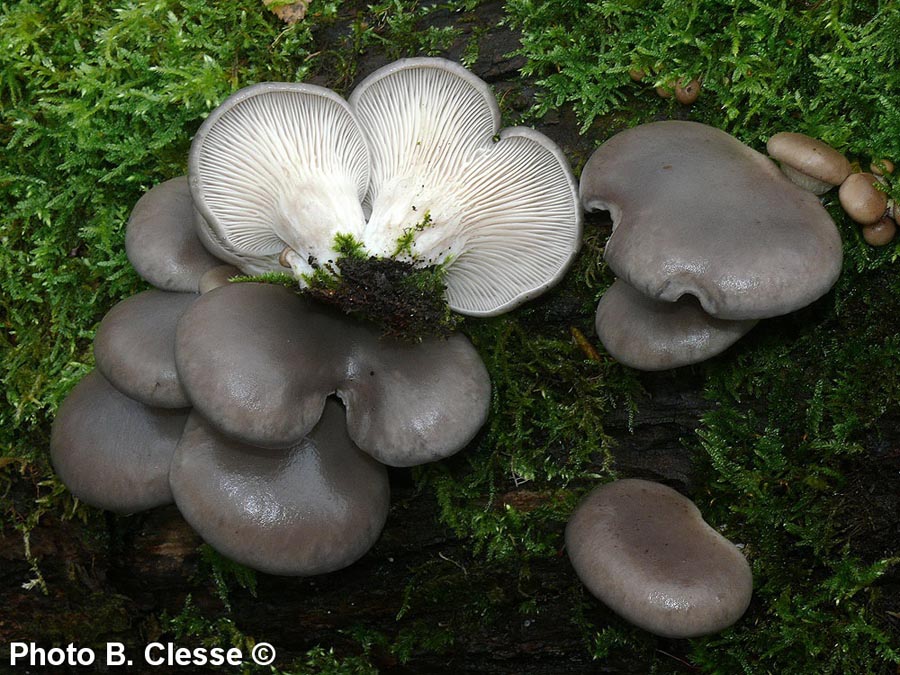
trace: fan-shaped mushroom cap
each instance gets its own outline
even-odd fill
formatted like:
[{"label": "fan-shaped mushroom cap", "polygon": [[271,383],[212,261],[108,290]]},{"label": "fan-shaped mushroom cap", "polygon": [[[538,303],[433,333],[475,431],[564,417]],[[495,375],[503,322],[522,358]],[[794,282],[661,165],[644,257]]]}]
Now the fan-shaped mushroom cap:
[{"label": "fan-shaped mushroom cap", "polygon": [[268,284],[236,283],[205,293],[182,318],[178,328],[176,358],[180,375],[191,402],[211,423],[229,435],[254,445],[282,448],[300,441],[319,419],[326,396],[335,393],[346,403],[350,435],[361,448],[386,464],[405,466],[431,461],[457,452],[472,439],[487,417],[491,387],[487,372],[471,344],[461,335],[409,344],[381,338],[371,329],[348,318],[314,308],[285,287]]},{"label": "fan-shaped mushroom cap", "polygon": [[887,209],[887,195],[875,187],[877,180],[872,173],[857,173],[849,176],[841,185],[839,192],[839,201],[849,217],[859,224],[866,225],[877,223],[885,213]]},{"label": "fan-shaped mushroom cap", "polygon": [[194,293],[173,293],[149,289],[119,303],[108,312],[99,325],[94,343],[94,352],[98,370],[117,388],[128,396],[149,406],[168,408],[184,408],[190,405],[179,380],[175,362],[175,340],[177,321],[198,296]]},{"label": "fan-shaped mushroom cap", "polygon": [[190,411],[152,408],[127,397],[115,388],[97,371],[92,371],[77,384],[60,406],[53,424],[50,443],[51,461],[58,476],[74,495],[89,505],[120,513],[131,513],[170,503],[172,498],[168,480],[169,466]]},{"label": "fan-shaped mushroom cap", "polygon": [[799,133],[789,132],[779,132],[772,136],[767,143],[767,150],[770,156],[780,162],[783,172],[798,186],[820,196],[836,185],[840,185],[851,172],[850,162],[839,152],[820,140]]},{"label": "fan-shaped mushroom cap", "polygon": [[142,196],[133,209],[127,225],[125,244],[127,257],[141,277],[159,289],[178,292],[196,292],[198,282],[203,273],[223,262],[207,251],[198,238],[194,226],[193,206],[187,176],[182,176],[161,183]]},{"label": "fan-shaped mushroom cap", "polygon": [[771,161],[720,130],[693,122],[668,121],[642,125],[614,136],[594,153],[582,173],[581,196],[587,210],[610,210],[614,228],[605,249],[605,258],[615,274],[649,298],[673,302],[685,294],[696,295],[707,314],[724,319],[756,319],[784,314],[809,304],[829,290],[840,273],[842,252],[840,236],[831,218],[815,197],[790,183]]},{"label": "fan-shaped mushroom cap", "polygon": [[371,183],[366,199],[372,210],[362,240],[373,255],[398,257],[398,240],[408,233],[413,235],[410,258],[418,264],[435,264],[450,260],[446,279],[448,305],[457,312],[472,315],[499,315],[546,290],[564,275],[581,243],[581,218],[575,181],[560,149],[544,135],[523,127],[500,130],[500,111],[489,86],[457,63],[435,58],[402,59],[376,71],[357,86],[349,100],[369,144],[372,160]]},{"label": "fan-shaped mushroom cap", "polygon": [[221,286],[228,284],[230,279],[241,274],[240,270],[231,265],[221,265],[207,271],[200,279],[198,285],[198,291],[202,294]]},{"label": "fan-shaped mushroom cap", "polygon": [[310,436],[287,450],[265,449],[246,445],[220,434],[195,413],[191,415],[171,466],[170,482],[177,506],[187,521],[212,547],[238,562],[267,573],[286,575],[311,575],[327,573],[350,565],[371,548],[385,524],[389,506],[389,485],[385,468],[358,450],[349,439],[340,404],[331,400]]},{"label": "fan-shaped mushroom cap", "polygon": [[200,216],[197,227],[206,228],[203,237],[231,253],[227,260],[249,273],[280,269],[277,260],[286,245],[294,251],[295,274],[312,272],[308,259],[324,261],[334,257],[334,237],[339,233],[360,236],[365,221],[361,205],[369,179],[368,151],[356,121],[346,102],[332,91],[313,85],[290,83],[263,83],[237,91],[211,113],[194,137],[189,158],[189,172],[192,194]]},{"label": "fan-shaped mushroom cap", "polygon": [[744,335],[756,324],[755,320],[732,321],[713,318],[704,312],[694,297],[684,297],[673,303],[655,301],[639,293],[622,281],[617,279],[603,296],[598,304],[595,323],[598,336],[606,349],[618,361],[633,368],[650,371],[670,369],[703,361],[722,352]]},{"label": "fan-shaped mushroom cap", "polygon": [[718,632],[736,622],[746,610],[752,595],[752,575],[747,561],[738,549],[706,523],[695,505],[671,488],[644,480],[626,479],[606,484],[592,491],[577,507],[566,528],[566,548],[575,571],[590,592],[629,622],[658,635],[677,638],[693,637]]}]

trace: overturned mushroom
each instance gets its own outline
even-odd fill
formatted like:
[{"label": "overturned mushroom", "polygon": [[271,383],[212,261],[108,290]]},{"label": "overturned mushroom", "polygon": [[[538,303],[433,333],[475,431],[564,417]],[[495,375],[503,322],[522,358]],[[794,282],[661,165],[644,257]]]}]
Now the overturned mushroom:
[{"label": "overturned mushroom", "polygon": [[318,575],[346,567],[362,556],[376,541],[384,525],[389,508],[389,486],[385,468],[357,449],[348,437],[341,405],[329,400],[321,419],[307,438],[286,449],[267,449],[250,446],[222,435],[195,413],[190,418],[171,465],[170,480],[174,499],[183,516],[208,543],[228,557],[263,572],[285,575]]},{"label": "overturned mushroom", "polygon": [[180,319],[176,343],[176,360],[181,380],[193,405],[218,429],[249,444],[280,448],[300,441],[318,421],[327,396],[334,393],[346,404],[349,435],[361,448],[386,464],[397,466],[420,464],[453,454],[469,442],[487,418],[491,385],[485,368],[471,344],[461,335],[409,344],[380,337],[373,329],[346,317],[318,309],[282,286],[239,282],[218,288],[200,297]]},{"label": "overturned mushroom", "polygon": [[823,194],[846,179],[851,170],[850,162],[839,152],[820,140],[799,133],[789,132],[780,132],[772,136],[767,143],[767,151],[772,158],[780,162],[782,170],[789,179],[800,187],[817,195]]},{"label": "overturned mushroom", "polygon": [[63,402],[53,423],[50,444],[51,461],[57,474],[73,494],[87,504],[119,513],[131,513],[170,503],[172,498],[168,480],[169,466],[190,411],[152,408],[121,394],[98,371],[93,371],[80,381]]},{"label": "overturned mushroom", "polygon": [[284,261],[303,285],[317,266],[339,258],[337,240],[358,242],[369,255],[400,259],[416,267],[445,266],[448,305],[463,314],[490,315],[504,312],[545,290],[563,276],[580,244],[581,220],[574,180],[561,150],[542,134],[526,128],[499,129],[500,111],[488,85],[457,64],[440,59],[416,58],[398,61],[373,73],[356,88],[348,103],[329,90],[305,84],[261,84],[237,92],[212,113],[195,136],[189,162],[193,198],[199,212],[200,236],[216,254],[246,272],[278,271]]},{"label": "overturned mushroom", "polygon": [[637,292],[621,280],[617,280],[603,296],[598,304],[595,323],[598,336],[606,349],[616,360],[628,366],[642,370],[664,370],[699,362],[721,353],[748,332],[758,322],[754,320],[732,321],[713,318],[704,312],[694,297],[684,297],[675,302],[662,302],[653,300]]},{"label": "overturned mushroom", "polygon": [[612,482],[595,489],[580,503],[567,524],[565,538],[568,555],[578,576],[591,593],[628,621],[648,631],[665,637],[686,638],[716,633],[736,622],[747,609],[752,595],[752,575],[747,561],[737,548],[705,522],[695,504],[669,487],[643,480],[626,479]]}]

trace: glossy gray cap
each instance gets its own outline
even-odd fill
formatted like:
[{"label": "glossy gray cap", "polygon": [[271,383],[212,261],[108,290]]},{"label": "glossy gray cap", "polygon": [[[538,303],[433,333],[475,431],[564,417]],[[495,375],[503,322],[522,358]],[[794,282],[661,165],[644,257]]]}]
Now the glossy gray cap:
[{"label": "glossy gray cap", "polygon": [[179,379],[175,362],[175,338],[177,322],[183,313],[199,296],[194,293],[173,293],[149,289],[119,303],[108,312],[99,325],[94,343],[94,352],[98,370],[117,388],[128,396],[150,406],[169,408],[184,408],[190,405]]},{"label": "glossy gray cap", "polygon": [[483,364],[468,340],[459,334],[448,339],[428,339],[418,344],[406,344],[383,338],[366,325],[309,304],[286,288],[272,284],[234,283],[206,293],[180,319],[176,342],[176,361],[181,380],[193,405],[219,430],[247,443],[268,447],[286,447],[300,441],[319,420],[326,396],[336,393],[345,403],[350,436],[360,447],[384,463],[406,467],[438,459],[458,451],[472,439],[486,419],[490,401],[490,379]]},{"label": "glossy gray cap", "polygon": [[686,296],[675,302],[662,302],[653,300],[639,293],[622,281],[617,279],[603,296],[598,304],[595,322],[597,334],[607,351],[618,361],[630,367],[647,371],[664,370],[701,362],[722,352],[748,332],[756,324],[756,320],[732,321],[714,318],[705,313],[694,297]]},{"label": "glossy gray cap", "polygon": [[196,292],[200,278],[207,270],[223,263],[203,246],[195,231],[193,205],[187,177],[182,176],[164,182],[152,188],[136,204],[127,223],[125,246],[127,257],[141,277],[159,289],[180,292]]},{"label": "glossy gray cap", "polygon": [[650,298],[673,302],[685,294],[696,295],[707,314],[724,319],[757,319],[785,314],[808,304],[827,292],[839,277],[842,259],[841,239],[833,221],[814,195],[793,185],[770,160],[720,130],[694,122],[668,121],[642,125],[614,136],[594,153],[582,172],[580,191],[586,210],[610,210],[614,228],[605,249],[605,258],[616,275]]},{"label": "glossy gray cap", "polygon": [[125,396],[105,380],[99,372],[93,371],[74,387],[62,404],[53,423],[50,444],[51,461],[58,476],[76,497],[87,504],[119,513],[132,513],[173,502],[168,480],[170,464],[190,410],[153,409]]},{"label": "glossy gray cap", "polygon": [[267,573],[285,575],[311,575],[327,573],[348,566],[362,556],[375,543],[385,523],[389,507],[389,485],[385,468],[356,448],[347,435],[341,404],[331,400],[310,436],[287,450],[262,449],[231,440],[213,429],[196,413],[192,414],[171,466],[170,482],[178,509],[200,536],[222,554],[242,564]]},{"label": "glossy gray cap", "polygon": [[719,632],[737,621],[747,609],[752,595],[752,575],[746,559],[736,547],[707,524],[694,504],[674,490],[663,485],[636,479],[625,479],[606,484],[590,492],[576,509],[569,521],[565,535],[567,553],[578,576],[591,593],[626,620],[652,633],[666,637],[687,638]]}]

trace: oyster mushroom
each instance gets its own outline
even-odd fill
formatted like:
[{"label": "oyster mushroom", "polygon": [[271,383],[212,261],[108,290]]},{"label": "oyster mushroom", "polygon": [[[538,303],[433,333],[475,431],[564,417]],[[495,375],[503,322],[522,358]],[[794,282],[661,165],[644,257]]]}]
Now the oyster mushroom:
[{"label": "oyster mushroom", "polygon": [[228,435],[255,446],[284,447],[301,441],[319,420],[327,397],[334,393],[346,404],[348,430],[354,442],[381,462],[394,466],[409,466],[439,459],[457,452],[473,438],[486,419],[490,400],[490,381],[484,365],[467,339],[460,335],[413,344],[382,338],[375,330],[344,316],[318,309],[284,287],[269,284],[235,283],[216,289],[200,297],[180,319],[176,342],[176,361],[180,378],[192,404],[210,423]]},{"label": "oyster mushroom", "polygon": [[161,290],[177,292],[196,292],[200,277],[211,268],[223,264],[220,260],[209,252],[200,241],[194,227],[194,210],[187,178],[183,176],[160,183],[142,196],[133,209],[126,228],[125,248],[129,260],[142,278]]},{"label": "oyster mushroom", "polygon": [[356,88],[348,104],[331,91],[303,84],[260,84],[237,92],[212,113],[195,136],[189,160],[192,194],[199,213],[200,236],[217,255],[248,273],[281,270],[280,259],[303,284],[316,265],[337,259],[336,236],[343,235],[361,243],[369,255],[402,259],[416,266],[445,265],[448,306],[462,314],[491,315],[504,312],[539,294],[562,277],[580,245],[581,221],[574,180],[561,150],[542,134],[526,128],[499,129],[500,112],[489,86],[457,64],[440,59],[416,58],[397,61],[373,73]]},{"label": "oyster mushroom", "polygon": [[51,461],[58,476],[74,495],[87,504],[119,513],[132,513],[173,502],[168,480],[169,466],[190,411],[149,407],[124,395],[115,388],[97,371],[92,371],[79,382],[63,402],[53,422],[50,444]]},{"label": "oyster mushroom", "polygon": [[876,187],[877,179],[872,173],[858,173],[851,175],[842,183],[838,193],[841,205],[849,217],[861,225],[871,225],[876,223],[886,214],[888,203],[887,195]]},{"label": "oyster mushroom", "polygon": [[236,561],[267,573],[285,575],[311,575],[327,573],[348,566],[364,554],[376,541],[386,521],[389,504],[389,485],[385,468],[355,447],[348,437],[340,404],[331,400],[326,404],[320,421],[306,438],[286,449],[268,449],[250,446],[220,434],[196,413],[191,415],[172,462],[169,480],[176,504],[187,521],[213,548]]},{"label": "oyster mushroom", "polygon": [[736,547],[706,523],[695,505],[676,491],[663,485],[639,479],[624,479],[603,485],[587,495],[571,516],[565,531],[566,549],[576,573],[591,593],[628,621],[657,635],[675,638],[689,638],[719,632],[737,621],[747,609],[752,595],[752,574],[746,559]]}]

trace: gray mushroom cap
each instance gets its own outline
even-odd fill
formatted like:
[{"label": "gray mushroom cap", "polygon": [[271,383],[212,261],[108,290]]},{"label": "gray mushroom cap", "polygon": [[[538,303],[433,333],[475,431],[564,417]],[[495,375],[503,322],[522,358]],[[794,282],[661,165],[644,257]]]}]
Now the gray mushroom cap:
[{"label": "gray mushroom cap", "polygon": [[670,369],[703,361],[722,352],[753,328],[755,320],[733,321],[717,319],[706,314],[694,297],[684,297],[673,303],[655,301],[639,293],[621,280],[616,280],[603,296],[598,304],[595,323],[598,336],[606,349],[616,360],[630,367],[646,371]]},{"label": "gray mushroom cap", "polygon": [[132,513],[173,502],[168,479],[170,464],[190,411],[152,408],[127,397],[115,388],[97,371],[93,371],[78,383],[62,404],[53,423],[50,444],[51,461],[58,476],[73,494],[87,504],[119,513]]},{"label": "gray mushroom cap", "polygon": [[264,449],[240,443],[217,432],[196,413],[191,415],[171,466],[170,482],[177,506],[185,518],[207,543],[231,559],[267,573],[286,575],[311,575],[325,573],[346,567],[362,556],[376,541],[386,521],[389,505],[389,485],[385,468],[358,450],[348,437],[341,405],[329,400],[320,421],[307,438],[287,450]]},{"label": "gray mushroom cap", "polygon": [[237,268],[231,265],[221,265],[208,270],[200,279],[198,285],[198,291],[202,294],[224,285],[227,285],[232,277],[241,276],[241,271]]},{"label": "gray mushroom cap", "polygon": [[187,176],[182,176],[164,182],[152,188],[137,202],[128,221],[125,244],[127,257],[141,277],[159,289],[178,292],[196,292],[200,277],[210,268],[221,265],[222,261],[212,255],[202,244],[196,233],[194,225],[194,210]]},{"label": "gray mushroom cap", "polygon": [[591,593],[628,621],[657,635],[678,638],[694,637],[718,632],[736,622],[745,612],[752,596],[752,575],[747,561],[737,548],[705,522],[694,503],[664,485],[636,479],[625,479],[606,484],[592,491],[578,506],[568,523],[565,536],[568,555],[578,576]]},{"label": "gray mushroom cap", "polygon": [[407,466],[431,461],[458,451],[472,439],[486,419],[490,400],[490,380],[477,352],[462,335],[407,344],[379,337],[370,327],[345,317],[313,307],[284,287],[269,284],[236,283],[203,294],[181,319],[176,340],[176,360],[180,377],[192,403],[216,428],[247,443],[267,447],[287,447],[300,441],[319,420],[326,397],[335,392],[347,405],[347,422],[351,437],[361,448],[388,465]]},{"label": "gray mushroom cap", "polygon": [[107,314],[99,325],[94,343],[94,352],[98,370],[117,388],[129,397],[150,406],[169,408],[184,408],[190,405],[179,379],[175,362],[175,340],[177,321],[198,296],[194,293],[173,293],[156,290],[148,290],[118,303]]},{"label": "gray mushroom cap", "polygon": [[808,304],[830,290],[841,270],[842,254],[840,235],[828,214],[815,197],[791,184],[770,160],[725,133],[708,126],[692,122],[668,121],[642,125],[614,136],[594,153],[581,175],[581,197],[586,210],[610,210],[614,227],[604,254],[615,274],[649,298],[672,302],[687,294],[696,296],[707,314],[724,319],[756,319],[785,314]]}]

